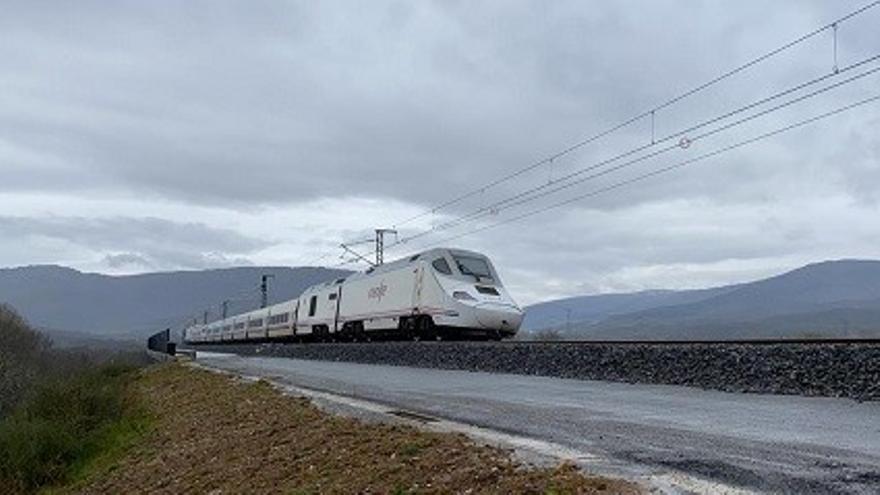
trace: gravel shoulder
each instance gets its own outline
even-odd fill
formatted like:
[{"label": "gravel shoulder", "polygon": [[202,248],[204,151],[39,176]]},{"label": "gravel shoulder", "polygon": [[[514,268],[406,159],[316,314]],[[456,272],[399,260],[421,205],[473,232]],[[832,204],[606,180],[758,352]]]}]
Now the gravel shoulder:
[{"label": "gravel shoulder", "polygon": [[720,391],[851,398],[861,401],[880,400],[880,343],[821,344],[741,344],[737,343],[647,344],[620,344],[505,342],[435,342],[423,343],[401,342],[321,344],[244,344],[200,345],[199,350],[255,356],[268,356],[315,360],[501,373],[633,383],[680,385]]},{"label": "gravel shoulder", "polygon": [[722,493],[727,486],[772,493],[875,493],[880,474],[880,403],[836,398],[729,393],[677,386],[633,384],[506,374],[280,358],[201,353],[196,362],[203,366],[251,379],[261,377],[283,386],[354,398],[382,406],[384,412],[401,409],[436,418],[554,444],[573,451],[559,456],[572,460],[592,474],[635,480],[645,486],[656,487],[677,473],[725,486],[697,488],[693,483],[672,483],[686,493]]},{"label": "gravel shoulder", "polygon": [[171,363],[151,367],[140,376],[132,390],[155,417],[155,429],[119,461],[73,491],[77,493],[531,493],[639,493],[639,489],[630,483],[585,475],[571,465],[565,463],[554,468],[528,467],[514,460],[508,451],[477,444],[460,434],[426,432],[407,425],[366,423],[355,419],[327,414],[305,399],[283,395],[266,382],[247,383],[222,375]]}]

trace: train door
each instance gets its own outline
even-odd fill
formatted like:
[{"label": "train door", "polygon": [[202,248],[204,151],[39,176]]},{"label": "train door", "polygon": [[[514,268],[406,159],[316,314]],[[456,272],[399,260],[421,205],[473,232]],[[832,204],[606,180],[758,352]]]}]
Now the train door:
[{"label": "train door", "polygon": [[309,299],[309,303],[308,318],[314,318],[316,314],[317,309],[318,295],[316,294],[312,294]]},{"label": "train door", "polygon": [[333,329],[334,333],[339,332],[339,322],[340,308],[342,293],[342,285],[339,285],[335,293],[330,294],[330,298],[334,304],[333,311],[334,316],[333,323]]},{"label": "train door", "polygon": [[418,312],[422,299],[422,293],[424,273],[424,263],[419,262],[414,270],[415,281],[413,285],[412,304],[412,308],[417,312]]}]

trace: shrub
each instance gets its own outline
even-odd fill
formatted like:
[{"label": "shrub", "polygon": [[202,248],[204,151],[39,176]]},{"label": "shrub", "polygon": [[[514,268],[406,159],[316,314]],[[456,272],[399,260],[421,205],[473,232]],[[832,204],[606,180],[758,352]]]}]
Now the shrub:
[{"label": "shrub", "polygon": [[50,345],[50,341],[29,327],[25,321],[11,307],[0,304],[0,417],[5,416],[22,400],[46,364],[45,355]]},{"label": "shrub", "polygon": [[11,492],[30,492],[39,487],[58,482],[64,478],[69,467],[81,453],[83,448],[75,433],[67,425],[40,418],[31,418],[15,416],[0,423],[0,483],[11,488]]},{"label": "shrub", "polygon": [[39,386],[32,400],[25,404],[23,411],[28,417],[41,418],[72,427],[75,432],[84,433],[99,427],[103,423],[117,419],[122,415],[123,401],[120,380],[108,377],[102,373],[90,372],[74,380],[54,379],[47,383]]},{"label": "shrub", "polygon": [[31,492],[41,487],[66,481],[75,466],[81,466],[103,450],[112,447],[114,435],[119,435],[121,430],[137,426],[132,417],[138,415],[125,402],[125,387],[130,375],[130,367],[110,365],[102,368],[89,370],[65,379],[53,378],[37,386],[33,395],[12,414],[0,423],[0,483],[20,492]]},{"label": "shrub", "polygon": [[125,386],[133,369],[147,363],[145,352],[118,353],[109,355],[103,352],[53,350],[50,341],[34,330],[11,307],[0,305],[0,492],[33,492],[42,487],[63,482],[97,456],[116,447],[137,432],[142,422],[137,413],[125,402]]}]

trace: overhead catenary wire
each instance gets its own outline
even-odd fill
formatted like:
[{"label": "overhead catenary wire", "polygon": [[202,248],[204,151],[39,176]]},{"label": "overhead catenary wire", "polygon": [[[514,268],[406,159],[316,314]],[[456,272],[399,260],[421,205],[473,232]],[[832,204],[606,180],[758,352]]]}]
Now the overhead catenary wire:
[{"label": "overhead catenary wire", "polygon": [[[235,293],[224,298],[223,301],[233,304],[239,304],[243,302],[250,303],[254,303],[256,305],[260,289],[260,284],[254,284],[253,286],[242,289]],[[212,317],[210,321],[216,321],[218,320],[213,318],[215,312],[213,309],[206,309],[178,319],[187,326],[195,320],[198,321],[205,311]],[[245,307],[251,307],[248,303]]]},{"label": "overhead catenary wire", "polygon": [[[313,266],[319,262],[336,255],[338,253],[330,252],[326,252],[321,255],[312,259],[308,262],[301,266]],[[364,238],[342,243],[343,244],[349,247],[373,242],[376,240],[372,238]]]},{"label": "overhead catenary wire", "polygon": [[812,117],[778,128],[774,130],[703,154],[665,167],[582,194],[497,222],[467,231],[424,246],[423,247],[435,246],[517,221],[574,203],[660,175],[664,174],[769,138],[819,121],[868,104],[880,100],[880,94],[878,94]]},{"label": "overhead catenary wire", "polygon": [[[581,177],[584,174],[612,164],[618,161],[707,126],[760,106],[777,99],[880,59],[878,54],[840,69],[836,72],[810,80],[710,119],[658,139],[654,143],[633,148],[614,156],[574,171],[561,177],[548,181],[495,202],[416,234],[404,237],[388,247],[406,243],[435,233],[439,230],[446,230],[476,220],[489,214],[496,214],[505,209],[517,206],[539,199],[593,179],[601,177],[644,161],[668,153],[681,147],[679,143],[660,148],[615,166]],[[689,144],[720,133],[840,87],[851,83],[880,71],[880,67],[875,67],[850,77],[816,90],[791,99],[785,102],[694,136],[687,138]]]},{"label": "overhead catenary wire", "polygon": [[[312,266],[319,262],[331,257],[337,253],[331,252],[326,252],[318,256],[313,258],[308,262],[301,266]],[[372,238],[363,238],[343,243],[348,246],[353,246],[372,242],[375,240]]]},{"label": "overhead catenary wire", "polygon": [[836,52],[837,34],[840,24],[869,10],[880,5],[880,0],[876,0],[819,27],[797,38],[746,62],[653,107],[546,157],[450,199],[435,205],[421,213],[394,223],[395,228],[435,213],[497,186],[553,161],[631,125],[647,117],[651,117],[652,129],[657,112],[688,98],[794,47],[831,29],[834,33],[835,59],[836,66]]},{"label": "overhead catenary wire", "polygon": [[[362,258],[353,257],[333,265],[329,268],[342,268],[346,266],[359,263],[363,263],[369,266],[373,266],[368,263]],[[375,253],[369,253],[367,257]]]},{"label": "overhead catenary wire", "polygon": [[[793,40],[748,61],[653,107],[633,117],[570,146],[539,161],[435,206],[417,215],[396,223],[395,227],[429,215],[435,215],[440,210],[446,208],[475,195],[483,196],[486,190],[519,176],[544,164],[551,164],[555,160],[647,117],[651,117],[652,136],[654,132],[654,121],[657,111],[667,108],[687,98],[767,60],[828,30],[833,30],[834,56],[834,68],[832,73],[805,84],[813,84],[843,70],[837,68],[837,58],[836,47],[838,30],[842,23],[880,5],[880,0],[876,0],[848,13]],[[550,169],[550,178],[544,188],[554,185],[568,179],[562,178],[554,180]],[[385,247],[391,248],[409,241],[413,238],[403,238]],[[448,227],[435,224],[431,231],[418,235],[420,237]],[[333,253],[326,253],[308,264],[312,265],[330,257]],[[350,259],[333,266],[339,267],[358,262],[356,259]],[[485,210],[497,214],[497,206],[491,205]],[[371,241],[366,240],[344,243],[348,245]],[[653,144],[659,141],[652,137]],[[860,64],[852,64],[850,68]]]},{"label": "overhead catenary wire", "polygon": [[[842,68],[838,66],[837,40],[839,24],[880,4],[879,0],[871,3],[782,46],[768,52],[658,105],[649,110],[622,122],[532,164],[494,180],[482,186],[434,206],[425,212],[395,224],[402,225],[449,207],[477,194],[484,195],[487,189],[497,186],[545,164],[552,165],[555,160],[649,116],[651,129],[650,145],[639,147],[562,177],[554,178],[552,168],[546,183],[476,210],[478,218],[487,212],[496,213],[503,209],[519,206],[562,191],[596,177],[603,176],[631,165],[674,150],[679,145],[672,145],[598,173],[580,177],[586,173],[663,143],[744,112],[856,68],[877,60],[877,55]],[[831,73],[800,84],[727,113],[660,138],[656,137],[655,120],[658,111],[673,105],[732,76],[764,61],[829,29],[833,31],[833,65]],[[878,95],[722,148],[665,167],[542,207],[444,239],[434,245],[457,239],[523,219],[591,197],[621,188],[708,159],[878,100]],[[877,72],[880,68],[875,68],[760,112],[693,137],[688,138],[691,142],[703,139],[825,92]],[[455,226],[473,218],[471,215],[437,226],[441,230]],[[434,232],[437,228],[426,232],[400,240],[387,247],[393,247]],[[363,259],[346,259],[333,267],[339,267],[363,261]],[[349,246],[371,243],[374,239],[364,239],[344,243]],[[330,257],[329,253],[321,256],[309,265]]]},{"label": "overhead catenary wire", "polygon": [[329,252],[328,253],[324,253],[321,255],[312,259],[312,260],[308,262],[303,264],[302,266],[308,267],[309,266],[313,266],[321,261],[330,257],[334,254]]}]

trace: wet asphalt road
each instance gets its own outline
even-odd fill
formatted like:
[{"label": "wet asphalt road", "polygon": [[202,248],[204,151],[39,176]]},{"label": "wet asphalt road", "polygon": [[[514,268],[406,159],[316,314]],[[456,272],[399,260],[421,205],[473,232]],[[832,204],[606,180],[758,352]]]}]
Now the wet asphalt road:
[{"label": "wet asphalt road", "polygon": [[526,376],[274,358],[247,357],[201,353],[198,360],[203,365],[247,375],[265,377],[289,384],[364,399],[411,411],[552,442],[603,458],[604,472],[613,469],[658,472],[672,470],[752,490],[791,493],[880,493],[880,402],[861,403],[845,399],[727,393],[664,385],[639,385]]}]

